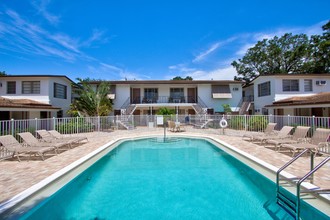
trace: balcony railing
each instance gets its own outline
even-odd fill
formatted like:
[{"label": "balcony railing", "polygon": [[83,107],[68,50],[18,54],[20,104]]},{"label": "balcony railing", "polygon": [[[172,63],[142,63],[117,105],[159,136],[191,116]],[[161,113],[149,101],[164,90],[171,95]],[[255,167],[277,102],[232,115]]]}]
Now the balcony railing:
[{"label": "balcony railing", "polygon": [[137,97],[133,97],[135,98],[131,100],[131,104],[144,104],[161,103],[197,103],[195,98],[192,96],[158,96],[150,97],[141,96]]}]

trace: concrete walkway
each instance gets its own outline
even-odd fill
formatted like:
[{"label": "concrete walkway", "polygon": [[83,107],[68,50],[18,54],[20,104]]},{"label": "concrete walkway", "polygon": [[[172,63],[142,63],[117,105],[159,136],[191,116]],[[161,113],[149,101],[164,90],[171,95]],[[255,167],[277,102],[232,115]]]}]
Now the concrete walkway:
[{"label": "concrete walkway", "polygon": [[[51,156],[44,161],[38,158],[28,161],[23,158],[22,163],[15,160],[10,160],[0,161],[0,204],[17,194],[30,187],[75,161],[80,158],[112,140],[124,137],[137,137],[143,135],[163,135],[165,129],[161,128],[155,128],[151,129],[144,127],[129,131],[123,130],[119,130],[108,132],[96,132],[86,134],[90,142],[78,146],[72,149],[63,152],[56,156]],[[227,130],[224,135],[220,130],[208,129],[195,129],[191,127],[186,127],[185,132],[176,132],[175,135],[191,135],[205,137],[211,137],[215,139],[224,141],[229,144],[254,156],[276,167],[280,167],[291,159],[289,155],[277,152],[271,149],[242,140],[241,132]],[[330,188],[330,163],[328,163],[316,173],[314,180],[314,184],[323,188]],[[310,164],[309,157],[302,157],[285,171],[297,176],[302,176],[308,171]],[[314,164],[318,164],[324,157],[317,156]],[[174,134],[167,131],[167,135]]]}]

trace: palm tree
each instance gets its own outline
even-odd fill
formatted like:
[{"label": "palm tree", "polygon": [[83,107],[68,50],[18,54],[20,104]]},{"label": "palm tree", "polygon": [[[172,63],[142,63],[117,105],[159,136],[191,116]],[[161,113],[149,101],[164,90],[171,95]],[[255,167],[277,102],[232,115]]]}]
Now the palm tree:
[{"label": "palm tree", "polygon": [[83,116],[107,116],[112,110],[112,102],[107,96],[109,92],[110,84],[106,82],[101,82],[101,84],[95,89],[89,84],[90,80],[85,80],[78,78],[78,84],[75,84],[74,87],[73,92],[79,96],[72,103],[70,108],[69,113],[76,115]]}]

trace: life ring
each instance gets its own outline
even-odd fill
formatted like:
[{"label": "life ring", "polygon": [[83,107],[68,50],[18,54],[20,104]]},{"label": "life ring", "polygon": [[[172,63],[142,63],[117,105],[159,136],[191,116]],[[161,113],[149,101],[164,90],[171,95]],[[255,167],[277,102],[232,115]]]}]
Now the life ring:
[{"label": "life ring", "polygon": [[222,128],[226,128],[228,125],[227,121],[223,118],[222,118],[219,123],[220,127]]}]

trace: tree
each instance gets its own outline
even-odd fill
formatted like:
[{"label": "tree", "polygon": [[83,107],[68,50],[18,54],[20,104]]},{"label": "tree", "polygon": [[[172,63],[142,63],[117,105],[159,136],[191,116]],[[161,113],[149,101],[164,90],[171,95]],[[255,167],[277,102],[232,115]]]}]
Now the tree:
[{"label": "tree", "polygon": [[8,75],[4,72],[6,71],[0,71],[0,76],[5,76]]},{"label": "tree", "polygon": [[159,115],[163,115],[163,116],[167,115],[171,115],[175,113],[176,112],[172,109],[169,109],[165,107],[162,107],[158,109],[157,114]]},{"label": "tree", "polygon": [[311,53],[309,57],[308,58],[308,62],[306,62],[305,68],[309,69],[310,74],[311,73],[330,73],[330,21],[328,21],[328,23],[322,26],[322,28],[324,32],[322,35],[312,35],[310,41],[310,49]]},{"label": "tree", "polygon": [[279,38],[276,36],[271,39],[265,39],[258,42],[254,47],[250,48],[242,59],[238,59],[238,61],[233,61],[232,65],[236,70],[239,76],[234,78],[237,80],[242,80],[249,82],[259,75],[264,75],[278,73],[278,74],[301,73],[305,73],[309,70],[303,68],[305,59],[309,52],[309,41],[307,35],[303,34],[297,35],[293,35],[288,33]]},{"label": "tree", "polygon": [[78,96],[71,105],[69,113],[76,115],[83,116],[107,116],[112,110],[112,102],[107,96],[109,92],[110,87],[109,83],[105,82],[101,82],[99,86],[95,90],[89,83],[90,79],[85,79],[85,80],[78,78],[78,83],[74,85],[73,92]]},{"label": "tree", "polygon": [[186,76],[188,77],[182,78],[181,76],[177,76],[172,79],[173,80],[192,80],[194,79],[190,76]]}]

